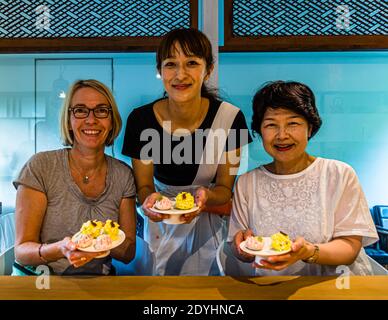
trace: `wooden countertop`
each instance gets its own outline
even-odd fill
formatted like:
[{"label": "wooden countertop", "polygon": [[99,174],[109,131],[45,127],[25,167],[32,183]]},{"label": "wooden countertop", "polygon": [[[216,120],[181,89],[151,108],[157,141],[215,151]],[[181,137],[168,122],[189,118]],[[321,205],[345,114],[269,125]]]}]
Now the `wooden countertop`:
[{"label": "wooden countertop", "polygon": [[32,276],[22,277],[0,276],[0,300],[26,299],[31,300],[45,299],[66,300],[123,300],[258,300],[270,299],[277,300],[288,299],[292,300],[305,299],[317,300],[330,299],[344,299],[348,300],[357,299],[367,300],[372,299],[377,300],[381,299],[388,300],[388,276],[354,276],[349,278],[349,289],[338,289],[336,283],[345,284],[336,277],[301,277],[289,276],[267,277],[222,277],[166,276],[162,277],[134,276],[69,277],[50,276],[49,281],[50,289],[38,289],[36,283],[42,283],[41,278]]}]

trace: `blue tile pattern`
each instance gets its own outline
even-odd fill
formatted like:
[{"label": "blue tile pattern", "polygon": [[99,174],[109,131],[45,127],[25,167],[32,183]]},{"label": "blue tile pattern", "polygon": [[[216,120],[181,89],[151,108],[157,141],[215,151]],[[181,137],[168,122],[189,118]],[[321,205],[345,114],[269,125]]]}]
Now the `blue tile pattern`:
[{"label": "blue tile pattern", "polygon": [[179,27],[190,27],[190,0],[74,0],[0,0],[0,38],[41,38],[64,37],[103,37],[126,36],[136,37],[161,36],[172,29]]},{"label": "blue tile pattern", "polygon": [[253,1],[241,0],[233,0],[233,36],[290,36],[297,35],[310,36],[357,35],[388,35],[388,0],[257,0]]}]

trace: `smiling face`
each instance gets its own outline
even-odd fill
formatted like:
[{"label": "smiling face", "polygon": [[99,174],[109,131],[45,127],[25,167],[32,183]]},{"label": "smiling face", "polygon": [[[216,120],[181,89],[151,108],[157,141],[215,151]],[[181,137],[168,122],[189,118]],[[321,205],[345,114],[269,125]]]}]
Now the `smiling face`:
[{"label": "smiling face", "polygon": [[311,134],[311,128],[304,117],[288,109],[282,108],[267,108],[260,128],[262,137],[263,145],[266,151],[274,160],[276,162],[287,165],[295,165],[304,158],[306,154],[305,150],[308,142],[308,139]]},{"label": "smiling face", "polygon": [[168,94],[169,98],[178,103],[187,102],[200,98],[201,94],[201,88],[204,81],[208,79],[210,72],[208,72],[205,60],[196,56],[186,56],[179,43],[175,43],[173,51],[174,55],[162,61],[161,68],[161,75],[165,89]]},{"label": "smiling face", "polygon": [[[90,149],[99,149],[104,148],[106,140],[112,128],[112,116],[110,112],[107,118],[102,119],[94,117],[94,112],[90,111],[88,117],[83,119],[77,119],[71,111],[70,114],[70,127],[73,132],[74,138],[74,146]],[[90,109],[94,109],[98,107],[107,106],[109,107],[109,103],[105,96],[93,88],[88,87],[84,87],[79,89],[75,92],[71,101],[71,107],[79,106],[86,107]]]}]

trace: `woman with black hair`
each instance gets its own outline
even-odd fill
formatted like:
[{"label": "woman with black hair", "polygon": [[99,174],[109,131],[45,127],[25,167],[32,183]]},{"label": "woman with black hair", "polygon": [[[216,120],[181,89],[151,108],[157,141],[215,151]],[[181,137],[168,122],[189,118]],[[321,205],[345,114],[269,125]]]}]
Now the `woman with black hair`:
[{"label": "woman with black hair", "polygon": [[[165,35],[157,51],[157,69],[163,82],[165,94],[162,98],[147,105],[134,109],[128,117],[122,153],[131,157],[133,166],[139,200],[144,214],[144,237],[155,257],[154,275],[214,275],[218,273],[215,260],[217,246],[223,239],[226,220],[219,214],[210,213],[206,207],[230,204],[235,177],[238,171],[240,156],[240,147],[248,142],[250,138],[244,116],[238,108],[228,103],[220,101],[215,93],[208,89],[205,84],[213,71],[214,63],[210,40],[201,32],[194,29],[176,29]],[[181,216],[180,224],[172,224],[160,223],[170,215],[153,212],[151,208],[160,195],[172,197],[183,191],[192,193],[199,210]],[[224,214],[230,215],[230,210]]]},{"label": "woman with black hair", "polygon": [[355,172],[347,163],[313,156],[306,152],[309,139],[315,135],[321,126],[321,122],[312,90],[302,83],[277,81],[266,85],[257,92],[253,100],[253,113],[252,130],[260,135],[265,151],[272,157],[273,161],[241,176],[238,180],[233,199],[233,207],[229,230],[228,241],[233,241],[232,247],[235,254],[241,261],[252,262],[255,257],[239,246],[251,236],[269,236],[280,231],[287,234],[293,241],[290,252],[280,255],[274,255],[255,263],[257,275],[285,274],[290,275],[332,275],[343,272],[335,269],[340,265],[347,265],[351,274],[363,275],[371,274],[371,266],[362,247],[374,243],[378,238],[374,224],[364,195]]}]

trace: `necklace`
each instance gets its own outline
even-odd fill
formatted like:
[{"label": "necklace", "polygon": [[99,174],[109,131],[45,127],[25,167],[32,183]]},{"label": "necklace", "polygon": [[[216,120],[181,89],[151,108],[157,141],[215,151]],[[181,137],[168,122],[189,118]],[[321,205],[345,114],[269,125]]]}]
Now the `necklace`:
[{"label": "necklace", "polygon": [[82,178],[82,182],[85,184],[88,184],[95,174],[97,170],[97,167],[93,170],[91,175],[83,174],[82,174],[75,161],[71,154],[71,152],[69,152],[69,159],[71,159],[71,161],[69,161],[70,165],[72,161],[73,165],[73,166],[77,172]]}]

